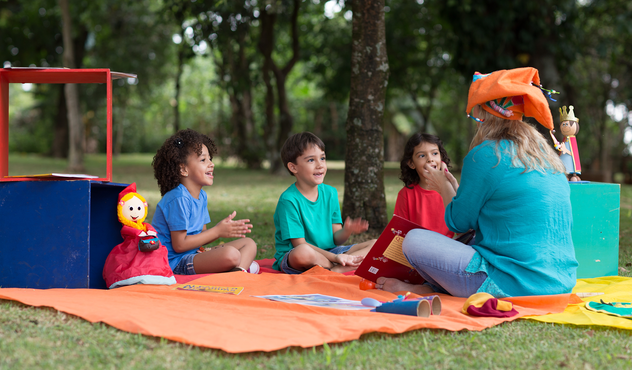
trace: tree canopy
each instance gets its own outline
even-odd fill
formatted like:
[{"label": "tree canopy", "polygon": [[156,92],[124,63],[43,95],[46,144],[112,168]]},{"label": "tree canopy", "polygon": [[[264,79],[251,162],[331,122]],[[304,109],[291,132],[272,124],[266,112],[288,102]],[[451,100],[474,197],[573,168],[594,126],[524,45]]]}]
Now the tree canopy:
[{"label": "tree canopy", "polygon": [[[278,149],[289,134],[310,129],[325,140],[329,159],[345,159],[347,133],[345,129],[352,86],[352,37],[353,1],[333,0],[140,0],[84,0],[69,3],[75,64],[79,68],[97,67],[138,74],[138,81],[118,81],[114,93],[114,152],[153,152],[175,129],[188,127],[209,133],[217,141],[221,156],[238,158],[246,167],[279,169]],[[563,92],[551,106],[557,125],[560,105],[574,105],[582,128],[578,136],[583,168],[599,180],[613,181],[614,173],[632,173],[629,157],[632,56],[632,3],[622,0],[537,0],[526,2],[451,0],[386,0],[383,4],[389,73],[381,124],[385,160],[399,160],[402,144],[413,131],[431,132],[442,137],[455,168],[461,163],[475,128],[464,113],[467,90],[473,73],[527,66],[538,67],[545,87]],[[64,53],[62,11],[57,0],[0,0],[0,59],[5,67],[62,66]],[[68,124],[64,88],[39,84],[29,91],[31,99],[16,99],[11,112],[10,149],[16,151],[68,156]],[[84,125],[83,146],[88,153],[105,150],[104,114],[105,94],[102,86],[79,86],[81,121]],[[12,94],[27,94],[16,87],[12,87]]]}]

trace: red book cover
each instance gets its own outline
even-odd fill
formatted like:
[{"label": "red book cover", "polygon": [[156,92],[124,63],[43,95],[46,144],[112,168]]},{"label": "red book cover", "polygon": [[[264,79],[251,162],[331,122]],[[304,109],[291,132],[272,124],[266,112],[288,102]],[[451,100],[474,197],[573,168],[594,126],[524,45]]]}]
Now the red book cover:
[{"label": "red book cover", "polygon": [[402,252],[402,242],[407,233],[413,229],[423,228],[413,222],[396,215],[395,214],[376,242],[355,272],[356,275],[371,281],[376,282],[378,277],[396,278],[407,283],[420,284],[425,281],[408,262]]}]

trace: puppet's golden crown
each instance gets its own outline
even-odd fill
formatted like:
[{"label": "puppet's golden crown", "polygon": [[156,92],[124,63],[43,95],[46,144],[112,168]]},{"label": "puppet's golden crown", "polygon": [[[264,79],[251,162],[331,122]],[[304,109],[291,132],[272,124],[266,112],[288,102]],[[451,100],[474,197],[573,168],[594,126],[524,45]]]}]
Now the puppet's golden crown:
[{"label": "puppet's golden crown", "polygon": [[568,109],[568,113],[567,111],[567,107],[565,106],[564,106],[559,109],[560,113],[560,122],[569,121],[579,122],[577,121],[579,120],[574,114],[574,107],[569,105]]}]

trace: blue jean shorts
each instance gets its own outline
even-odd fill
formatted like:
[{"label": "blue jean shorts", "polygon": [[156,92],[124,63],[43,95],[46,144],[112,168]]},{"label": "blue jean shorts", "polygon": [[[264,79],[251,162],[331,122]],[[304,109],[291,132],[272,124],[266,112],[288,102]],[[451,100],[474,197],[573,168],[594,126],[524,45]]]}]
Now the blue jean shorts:
[{"label": "blue jean shorts", "polygon": [[174,274],[179,275],[195,275],[196,273],[194,269],[193,260],[196,254],[197,253],[190,253],[192,254],[185,255],[179,262],[176,267],[173,271]]},{"label": "blue jean shorts", "polygon": [[[293,268],[289,265],[288,258],[289,254],[294,250],[292,249],[284,255],[279,266],[281,272],[288,274],[300,274],[306,271],[297,270]],[[348,250],[356,244],[351,244],[353,245],[338,246],[328,251],[336,255],[340,254],[344,254]]]}]

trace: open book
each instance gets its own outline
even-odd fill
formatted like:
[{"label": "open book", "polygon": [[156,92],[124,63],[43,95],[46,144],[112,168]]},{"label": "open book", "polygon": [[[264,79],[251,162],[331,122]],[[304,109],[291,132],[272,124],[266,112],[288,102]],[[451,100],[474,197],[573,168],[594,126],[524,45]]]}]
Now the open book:
[{"label": "open book", "polygon": [[412,229],[423,228],[415,223],[396,215],[395,214],[376,242],[355,272],[355,274],[368,280],[375,282],[378,277],[396,278],[402,281],[413,284],[420,284],[425,281],[408,262],[402,251],[402,242],[407,233]]},{"label": "open book", "polygon": [[78,174],[56,173],[50,173],[46,174],[26,175],[7,176],[4,177],[11,178],[35,178],[50,179],[54,179],[58,178],[61,179],[65,178],[78,179],[95,179],[99,177],[97,176],[85,174]]}]

